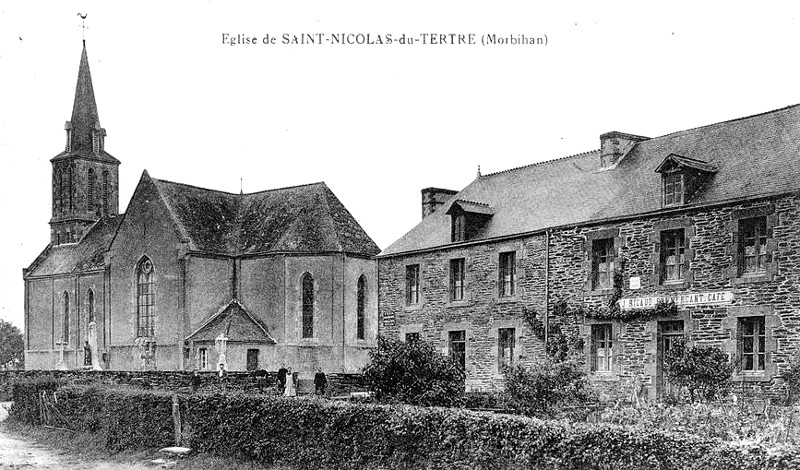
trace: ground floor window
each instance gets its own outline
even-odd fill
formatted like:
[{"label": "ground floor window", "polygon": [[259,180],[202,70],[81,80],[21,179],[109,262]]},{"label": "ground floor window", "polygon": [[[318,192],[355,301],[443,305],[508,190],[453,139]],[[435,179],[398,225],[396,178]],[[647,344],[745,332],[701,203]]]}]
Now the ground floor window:
[{"label": "ground floor window", "polygon": [[449,345],[448,343],[450,356],[454,358],[459,363],[462,368],[465,368],[465,357],[466,335],[464,330],[459,330],[457,331],[451,331],[448,333]]},{"label": "ground floor window", "polygon": [[591,357],[592,370],[601,372],[612,371],[613,367],[613,351],[612,328],[612,324],[598,324],[592,325],[591,346],[592,359]]},{"label": "ground floor window", "polygon": [[208,367],[208,352],[207,348],[200,348],[198,351],[198,369],[202,370],[206,370]]},{"label": "ground floor window", "polygon": [[740,317],[738,323],[739,329],[739,346],[741,366],[741,372],[760,372],[765,370],[766,366],[766,348],[765,319],[762,315],[754,317]]},{"label": "ground floor window", "polygon": [[405,343],[409,343],[421,340],[420,339],[420,333],[418,332],[407,332],[409,333],[405,333]]},{"label": "ground floor window", "polygon": [[501,369],[504,366],[512,366],[514,361],[515,335],[515,328],[500,328],[498,331],[498,365]]}]

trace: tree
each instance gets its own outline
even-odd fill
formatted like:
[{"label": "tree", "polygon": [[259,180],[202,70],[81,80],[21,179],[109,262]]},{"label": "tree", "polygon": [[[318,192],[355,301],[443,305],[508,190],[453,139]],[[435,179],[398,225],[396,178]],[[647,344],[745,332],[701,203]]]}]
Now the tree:
[{"label": "tree", "polygon": [[24,367],[24,345],[23,336],[19,328],[4,320],[0,319],[0,368],[5,367]]},{"label": "tree", "polygon": [[681,340],[675,342],[665,356],[665,372],[671,383],[683,387],[687,387],[693,398],[699,398],[712,399],[716,397],[725,395],[730,388],[733,366],[724,352],[718,348],[714,347],[693,346],[689,347]]},{"label": "tree", "polygon": [[379,336],[377,348],[370,353],[370,363],[366,365],[363,371],[371,390],[375,392],[376,398],[382,401],[396,401],[410,404],[428,406],[447,406],[459,403],[464,393],[464,371],[455,359],[443,355],[427,342],[420,340],[404,342]]}]

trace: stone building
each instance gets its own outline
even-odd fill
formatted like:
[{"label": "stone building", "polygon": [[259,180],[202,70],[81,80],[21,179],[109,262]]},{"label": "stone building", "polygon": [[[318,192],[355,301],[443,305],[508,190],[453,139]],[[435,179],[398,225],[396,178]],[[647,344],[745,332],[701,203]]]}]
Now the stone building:
[{"label": "stone building", "polygon": [[[800,105],[653,138],[613,132],[600,135],[601,149],[479,177],[458,193],[423,189],[423,221],[379,255],[379,330],[402,339],[422,337],[458,358],[466,368],[468,389],[489,389],[502,385],[501,365],[541,361],[544,356],[542,339],[523,322],[523,311],[536,313],[538,319],[577,332],[584,341],[583,361],[593,383],[610,395],[628,395],[634,383],[642,384],[651,397],[664,391],[663,355],[678,336],[693,344],[719,346],[735,364],[735,385],[778,393],[782,372],[800,352]],[[565,302],[572,314],[564,315],[558,303]],[[661,308],[673,301],[678,310]]]},{"label": "stone building", "polygon": [[307,374],[320,367],[329,372],[357,372],[364,364],[377,336],[377,247],[324,182],[246,194],[234,194],[156,179],[144,171],[124,214],[119,214],[118,160],[105,151],[105,130],[100,126],[85,46],[80,63],[72,120],[66,123],[67,145],[53,160],[51,242],[23,274],[25,286],[25,337],[27,369],[79,368],[84,365],[84,348],[88,340],[97,357],[94,366],[119,370],[158,370],[215,369],[223,361],[229,370],[276,369],[284,364]]}]

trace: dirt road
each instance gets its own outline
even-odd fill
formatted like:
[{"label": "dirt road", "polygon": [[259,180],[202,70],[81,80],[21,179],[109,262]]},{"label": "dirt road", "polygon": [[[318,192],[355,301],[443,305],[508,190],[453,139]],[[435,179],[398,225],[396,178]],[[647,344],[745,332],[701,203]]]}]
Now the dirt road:
[{"label": "dirt road", "polygon": [[[30,442],[9,434],[0,427],[0,470],[14,469],[41,470],[121,470],[129,469],[138,470],[158,468],[157,466],[131,463],[127,462],[97,461],[84,462],[80,459],[67,453]],[[0,403],[0,422],[8,416],[5,408],[6,403]]]}]

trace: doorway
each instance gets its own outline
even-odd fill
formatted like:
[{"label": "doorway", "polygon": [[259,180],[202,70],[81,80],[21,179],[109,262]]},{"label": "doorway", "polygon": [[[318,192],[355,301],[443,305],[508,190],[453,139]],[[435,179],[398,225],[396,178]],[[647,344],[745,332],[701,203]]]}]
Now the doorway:
[{"label": "doorway", "polygon": [[664,372],[665,360],[667,354],[672,348],[676,341],[684,338],[684,323],[682,320],[658,321],[657,346],[657,375],[656,380],[657,390],[657,396],[668,395],[674,394],[677,390],[669,382]]},{"label": "doorway", "polygon": [[259,366],[259,349],[248,349],[246,359],[246,371],[254,371],[258,370]]}]

